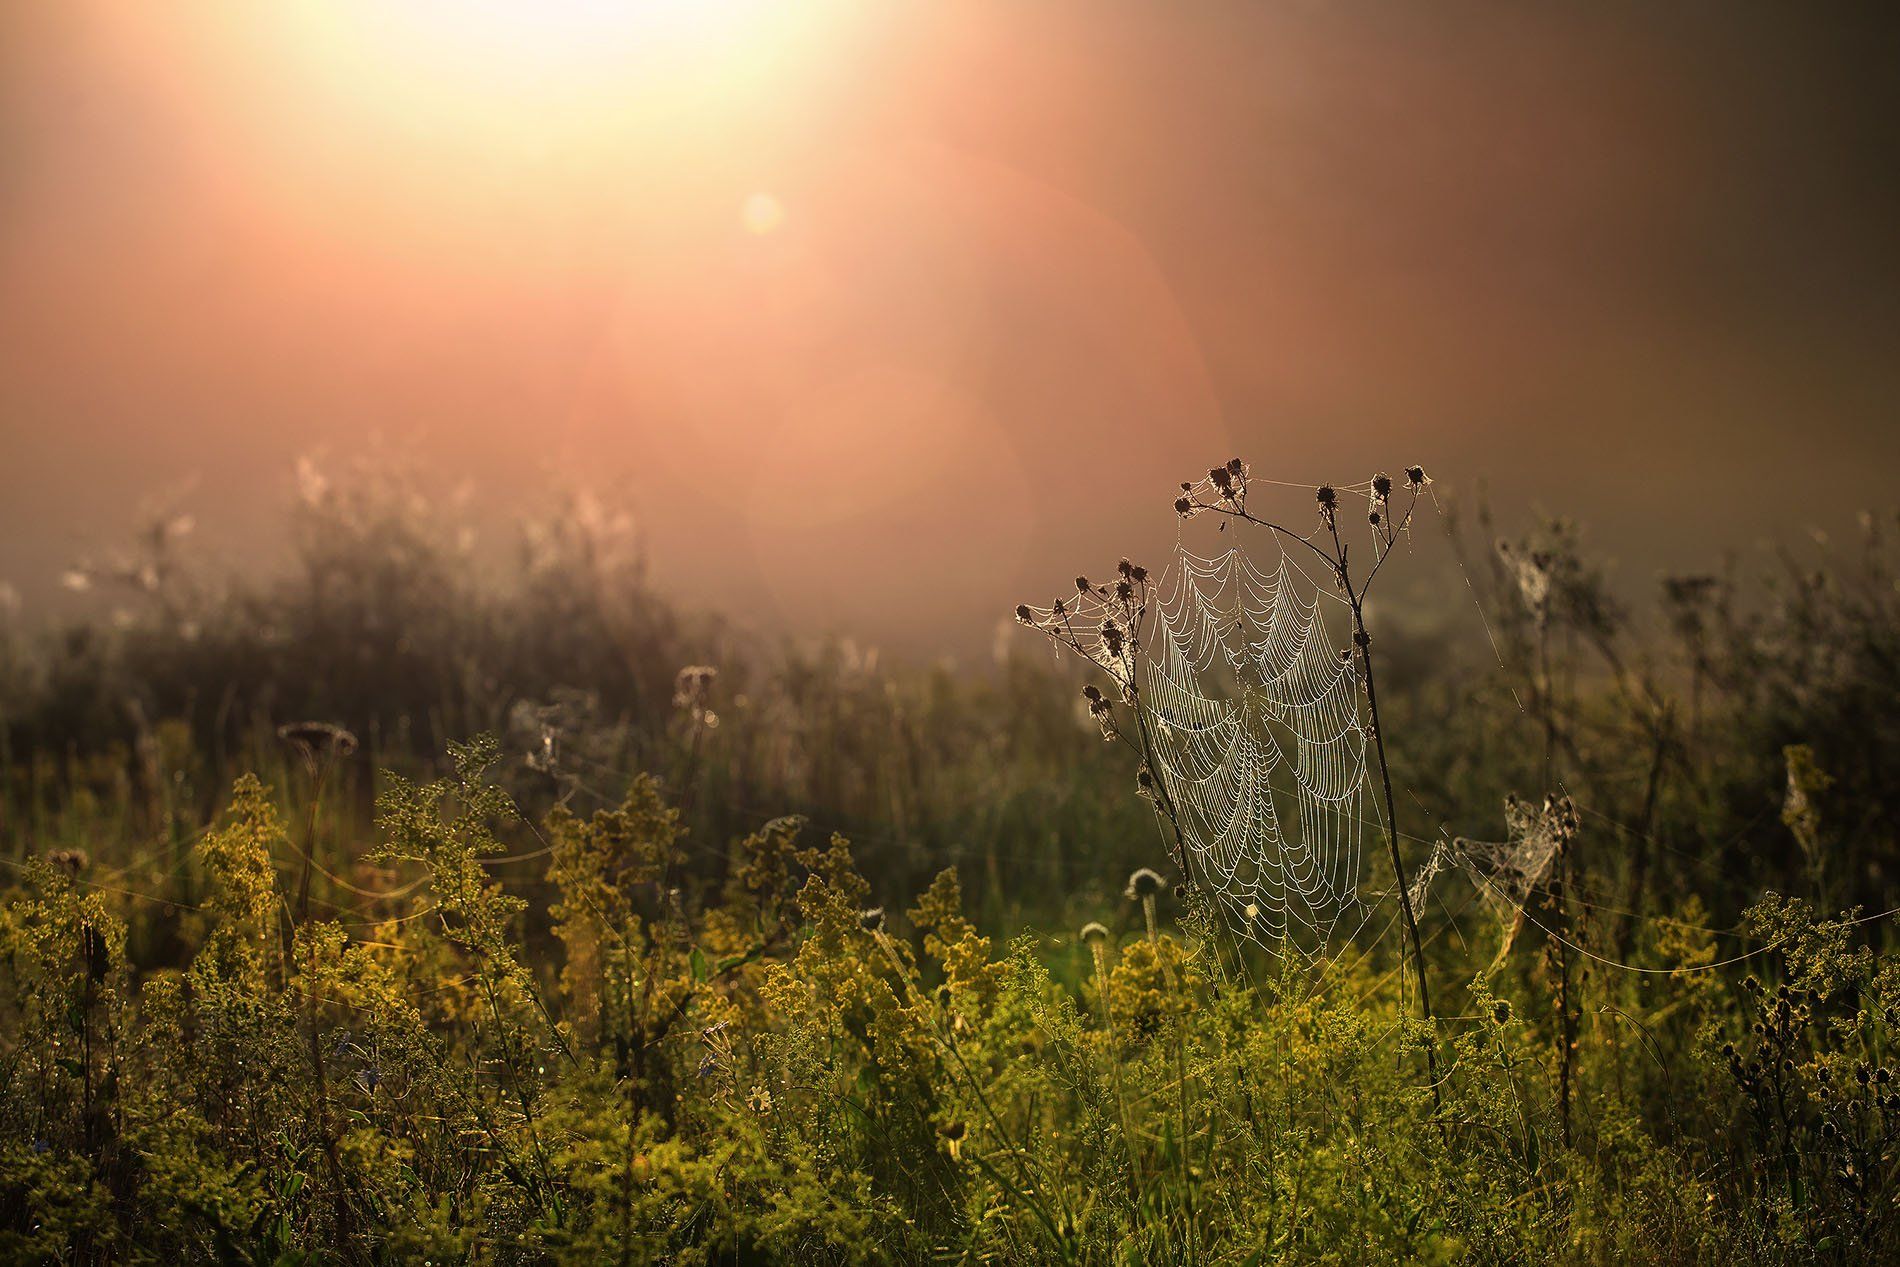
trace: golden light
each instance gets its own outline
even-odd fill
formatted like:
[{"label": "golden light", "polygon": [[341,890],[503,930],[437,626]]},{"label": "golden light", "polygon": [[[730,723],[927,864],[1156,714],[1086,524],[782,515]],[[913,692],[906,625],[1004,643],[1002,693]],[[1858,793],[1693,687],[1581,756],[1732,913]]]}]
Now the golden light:
[{"label": "golden light", "polygon": [[231,22],[259,43],[260,62],[286,68],[300,84],[284,85],[336,125],[393,129],[399,137],[440,139],[509,152],[594,160],[602,148],[630,139],[699,137],[796,97],[812,57],[839,28],[840,0],[791,5],[751,0],[311,0],[304,3],[237,6]]},{"label": "golden light", "polygon": [[768,193],[754,193],[747,199],[741,210],[741,222],[749,233],[760,236],[771,233],[783,223],[785,216],[784,207],[776,197]]}]

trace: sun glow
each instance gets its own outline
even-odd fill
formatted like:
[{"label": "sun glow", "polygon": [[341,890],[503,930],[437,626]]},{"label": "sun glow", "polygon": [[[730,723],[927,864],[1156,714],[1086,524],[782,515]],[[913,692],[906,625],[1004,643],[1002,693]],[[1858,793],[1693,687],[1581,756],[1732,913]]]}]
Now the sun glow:
[{"label": "sun glow", "polygon": [[378,126],[459,137],[472,144],[583,156],[592,148],[665,126],[699,133],[783,97],[838,5],[774,5],[765,0],[326,0],[259,9],[276,52],[338,109]]},{"label": "sun glow", "polygon": [[744,37],[747,28],[762,28],[772,8],[765,0],[366,0],[329,0],[325,3],[295,6],[305,22],[326,26],[343,38],[425,50],[437,62],[511,77],[586,76],[648,58],[690,51],[692,46]]}]

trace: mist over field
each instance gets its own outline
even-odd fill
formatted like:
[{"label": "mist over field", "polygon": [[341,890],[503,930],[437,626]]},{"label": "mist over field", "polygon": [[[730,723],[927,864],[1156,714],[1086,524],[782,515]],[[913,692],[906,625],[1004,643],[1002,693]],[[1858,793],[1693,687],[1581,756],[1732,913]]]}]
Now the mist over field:
[{"label": "mist over field", "polygon": [[1159,552],[1173,539],[1151,493],[1237,452],[1289,481],[1355,480],[1381,464],[1421,461],[1466,495],[1483,482],[1514,522],[1537,510],[1579,518],[1635,588],[1819,526],[1837,534],[1882,500],[1875,472],[1894,469],[1900,274],[1892,24],[1871,11],[1800,17],[1775,6],[1203,5],[1187,16],[1158,5],[761,6],[574,3],[535,21],[516,3],[150,6],[87,0],[9,5],[0,30],[0,440],[0,573],[31,611],[71,611],[58,582],[72,559],[120,544],[152,501],[194,513],[202,546],[243,567],[280,559],[297,458],[350,462],[381,436],[450,490],[469,483],[472,516],[494,542],[548,480],[582,481],[627,502],[668,591],[695,605],[760,611],[770,625],[868,638],[896,651],[984,648],[994,611],[1105,547]]},{"label": "mist over field", "polygon": [[1748,4],[971,3],[945,7],[749,0],[20,1],[0,7],[0,1263],[227,1264],[1885,1264],[1900,1258],[1900,497],[1899,23],[1874,8]]}]

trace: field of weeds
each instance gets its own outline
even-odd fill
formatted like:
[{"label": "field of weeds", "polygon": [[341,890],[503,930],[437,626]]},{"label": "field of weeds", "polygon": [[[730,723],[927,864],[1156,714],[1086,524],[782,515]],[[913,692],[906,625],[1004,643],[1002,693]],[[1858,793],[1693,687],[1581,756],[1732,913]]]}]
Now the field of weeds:
[{"label": "field of weeds", "polygon": [[[0,1258],[12,1263],[648,1263],[1889,1262],[1900,1249],[1899,963],[1894,946],[1900,626],[1890,522],[1868,520],[1863,541],[1730,576],[1678,576],[1640,603],[1619,603],[1564,524],[1501,543],[1482,516],[1415,527],[1453,533],[1493,644],[1462,657],[1422,630],[1380,629],[1377,729],[1353,702],[1350,723],[1377,743],[1356,908],[1316,943],[1265,928],[1272,873],[1242,892],[1197,861],[1198,822],[1140,674],[1117,676],[1149,578],[1137,564],[1019,613],[1026,653],[976,668],[891,666],[848,644],[775,645],[655,596],[623,520],[580,500],[531,525],[506,576],[470,565],[441,516],[406,492],[350,480],[314,486],[296,512],[297,564],[278,578],[238,583],[194,568],[181,524],[161,522],[122,557],[75,572],[101,614],[48,637],[7,631],[0,684]],[[1187,517],[1265,518],[1234,495],[1241,464],[1184,490]],[[1308,537],[1312,493],[1289,499]]]}]

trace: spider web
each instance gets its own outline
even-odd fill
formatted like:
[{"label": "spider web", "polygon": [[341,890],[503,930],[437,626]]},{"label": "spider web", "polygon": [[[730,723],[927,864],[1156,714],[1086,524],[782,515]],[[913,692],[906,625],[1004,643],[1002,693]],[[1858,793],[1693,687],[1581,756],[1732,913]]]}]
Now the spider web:
[{"label": "spider web", "polygon": [[1141,675],[1158,775],[1175,812],[1192,865],[1217,898],[1233,930],[1264,945],[1319,953],[1344,921],[1363,923],[1369,908],[1363,898],[1365,828],[1369,817],[1367,737],[1356,666],[1327,632],[1323,603],[1345,601],[1313,584],[1281,551],[1271,572],[1262,572],[1236,547],[1205,558],[1181,545],[1163,581]]},{"label": "spider web", "polygon": [[1421,907],[1434,879],[1441,873],[1457,869],[1469,878],[1499,922],[1504,933],[1495,963],[1507,955],[1522,924],[1523,909],[1548,878],[1563,841],[1575,828],[1575,809],[1566,798],[1548,797],[1539,805],[1511,796],[1504,801],[1507,840],[1494,842],[1462,838],[1439,842],[1412,883],[1410,895],[1415,908]]}]

